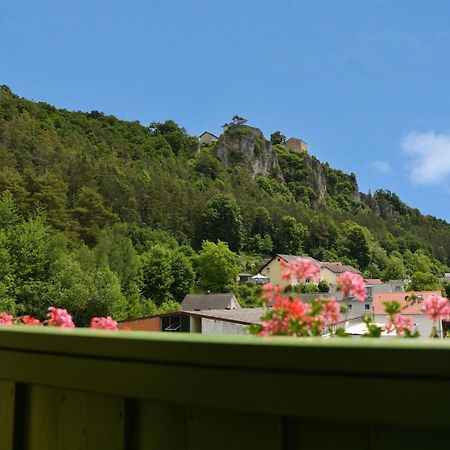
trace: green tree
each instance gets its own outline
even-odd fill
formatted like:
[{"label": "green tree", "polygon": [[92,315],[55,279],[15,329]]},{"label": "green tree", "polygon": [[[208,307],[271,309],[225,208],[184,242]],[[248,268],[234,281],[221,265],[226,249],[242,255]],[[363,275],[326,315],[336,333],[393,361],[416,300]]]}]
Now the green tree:
[{"label": "green tree", "polygon": [[185,129],[179,126],[173,120],[168,120],[162,123],[160,122],[152,122],[149,127],[150,134],[154,136],[161,136],[165,139],[172,149],[175,154],[179,154],[181,151],[185,151],[188,147],[189,139]]},{"label": "green tree", "polygon": [[68,187],[59,174],[47,172],[32,179],[33,193],[32,199],[44,207],[47,213],[49,224],[58,229],[65,230],[72,228],[73,224],[68,212],[66,208],[68,203],[67,194]]},{"label": "green tree", "polygon": [[0,229],[0,311],[12,314],[16,312],[16,308],[14,296],[14,275],[8,247],[8,238],[6,232]]},{"label": "green tree", "polygon": [[441,288],[439,281],[435,275],[431,273],[415,272],[411,278],[411,282],[407,285],[407,290],[420,291],[425,291],[440,290]]},{"label": "green tree", "polygon": [[267,234],[263,236],[259,234],[255,234],[253,237],[249,237],[245,246],[245,250],[251,253],[270,256],[273,252],[273,243],[271,237]]},{"label": "green tree", "polygon": [[12,195],[9,191],[6,191],[1,194],[0,199],[0,229],[5,229],[14,225],[18,222],[20,218],[17,210],[15,202]]},{"label": "green tree", "polygon": [[367,234],[368,230],[354,222],[348,221],[342,225],[343,235],[343,248],[345,256],[350,258],[357,262],[358,266],[363,270],[367,267],[370,262],[370,251],[371,251]]},{"label": "green tree", "polygon": [[179,250],[172,254],[172,260],[171,267],[173,282],[170,288],[170,292],[175,300],[181,302],[184,298],[191,290],[193,287],[195,279],[195,274],[191,260],[188,256],[186,256]]},{"label": "green tree", "polygon": [[227,242],[231,250],[238,251],[241,249],[243,234],[243,221],[240,209],[236,201],[231,196],[222,194],[215,194],[207,204],[197,228],[197,243],[207,240],[214,242],[220,241]]},{"label": "green tree", "polygon": [[276,234],[275,245],[275,249],[276,253],[283,253],[297,255],[303,253],[303,245],[308,235],[308,228],[304,225],[300,223],[292,216],[284,216],[281,221],[281,225]]},{"label": "green tree", "polygon": [[307,244],[308,251],[313,255],[319,249],[330,250],[335,249],[338,237],[338,230],[332,217],[323,214],[319,214],[314,216],[309,224],[309,238]]},{"label": "green tree", "polygon": [[9,191],[14,199],[15,203],[17,207],[20,211],[25,211],[29,205],[29,193],[27,189],[25,181],[23,177],[16,169],[8,167],[3,167],[0,173],[0,192]]},{"label": "green tree", "polygon": [[80,225],[80,234],[87,243],[93,244],[100,230],[118,220],[117,216],[106,206],[105,206],[103,198],[100,194],[90,187],[83,187],[75,203],[75,208],[72,210]]},{"label": "green tree", "polygon": [[406,270],[404,265],[403,260],[400,256],[396,256],[395,254],[391,254],[388,258],[387,268],[382,272],[382,277],[381,277],[383,281],[396,280],[401,280],[405,278],[406,274]]},{"label": "green tree", "polygon": [[66,309],[72,314],[75,322],[78,326],[87,326],[93,316],[111,316],[118,320],[125,318],[127,306],[125,298],[122,294],[119,278],[107,266],[99,267],[95,266],[95,257],[91,250],[84,247],[72,253],[65,253],[52,264],[51,286],[45,300],[42,304],[43,309],[51,305]]},{"label": "green tree", "polygon": [[270,140],[273,145],[281,144],[282,145],[284,144],[286,140],[286,136],[284,135],[279,131],[276,131],[270,135]]},{"label": "green tree", "polygon": [[235,115],[232,119],[232,124],[239,126],[244,125],[247,121],[248,120],[238,115]]},{"label": "green tree", "polygon": [[159,306],[165,301],[171,299],[170,290],[174,282],[174,279],[172,271],[172,251],[159,245],[156,245],[148,251],[141,255],[141,260],[143,271],[143,286],[142,293],[146,299],[151,299]]},{"label": "green tree", "polygon": [[224,242],[212,243],[214,242],[205,241],[200,252],[197,260],[197,264],[202,288],[214,292],[222,292],[227,289],[231,285],[235,283],[239,271],[238,256],[229,249],[228,245]]},{"label": "green tree", "polygon": [[330,291],[330,287],[326,281],[322,280],[318,283],[318,288],[320,293],[328,293]]},{"label": "green tree", "polygon": [[253,222],[252,231],[253,234],[258,234],[261,236],[272,233],[273,229],[271,216],[268,210],[263,206],[258,206],[255,211],[255,214]]},{"label": "green tree", "polygon": [[446,298],[450,298],[450,284],[449,282],[445,282],[444,281],[443,286],[445,292],[445,296]]},{"label": "green tree", "polygon": [[117,276],[121,283],[122,292],[127,298],[134,297],[139,298],[142,284],[142,268],[140,259],[133,245],[131,240],[127,235],[127,231],[125,226],[117,224],[106,228],[99,234],[98,242],[94,249],[98,266],[111,269]]}]

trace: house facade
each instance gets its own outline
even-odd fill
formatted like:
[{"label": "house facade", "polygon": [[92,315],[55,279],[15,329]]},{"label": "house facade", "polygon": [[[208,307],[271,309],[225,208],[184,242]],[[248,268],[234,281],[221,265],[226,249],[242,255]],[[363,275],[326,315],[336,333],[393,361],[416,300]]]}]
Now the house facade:
[{"label": "house facade", "polygon": [[361,273],[355,268],[349,265],[347,265],[337,262],[321,262],[321,280],[326,281],[330,285],[336,285],[336,278],[340,275],[345,272],[349,272],[357,274]]},{"label": "house facade", "polygon": [[209,144],[216,143],[219,139],[218,137],[211,133],[207,131],[205,131],[200,135],[198,139],[201,144]]},{"label": "house facade", "polygon": [[276,285],[278,284],[284,287],[291,283],[281,278],[282,270],[280,264],[282,260],[287,263],[295,261],[299,258],[307,259],[321,266],[320,276],[320,280],[326,281],[330,285],[335,285],[337,277],[344,272],[348,272],[360,274],[360,272],[355,268],[351,266],[342,264],[338,262],[321,262],[311,257],[307,256],[276,254],[273,258],[264,264],[260,269],[260,273],[267,278],[267,282]]},{"label": "house facade", "polygon": [[304,141],[300,139],[292,137],[291,137],[284,143],[284,147],[296,153],[307,153],[308,151],[308,144]]},{"label": "house facade", "polygon": [[280,285],[285,288],[290,283],[287,281],[282,279],[282,273],[280,263],[282,260],[287,263],[297,260],[299,258],[304,258],[308,259],[317,264],[320,264],[320,262],[308,256],[287,255],[283,254],[276,254],[272,259],[267,262],[260,268],[259,273],[266,277],[268,283],[275,285]]},{"label": "house facade", "polygon": [[[432,331],[433,321],[427,316],[422,314],[422,301],[427,297],[431,295],[437,296],[441,295],[440,291],[422,291],[418,292],[387,292],[375,293],[373,297],[373,317],[375,322],[383,324],[387,322],[388,317],[384,311],[384,307],[383,302],[395,300],[402,306],[402,314],[411,318],[420,334],[420,339],[427,339]],[[439,320],[437,325],[439,335],[443,336],[443,324]]]}]

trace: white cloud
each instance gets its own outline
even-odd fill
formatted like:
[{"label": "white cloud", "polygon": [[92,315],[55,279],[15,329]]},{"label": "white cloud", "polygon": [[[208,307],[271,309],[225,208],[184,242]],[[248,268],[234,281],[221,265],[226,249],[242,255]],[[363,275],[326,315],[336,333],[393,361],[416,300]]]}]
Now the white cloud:
[{"label": "white cloud", "polygon": [[403,140],[402,147],[405,153],[411,157],[410,166],[409,164],[411,181],[417,184],[433,184],[441,182],[450,174],[450,134],[437,134],[433,132],[425,133],[411,133]]},{"label": "white cloud", "polygon": [[390,172],[391,170],[391,166],[389,162],[387,161],[377,160],[379,161],[375,161],[369,166],[372,168],[376,171],[382,174],[386,174]]}]

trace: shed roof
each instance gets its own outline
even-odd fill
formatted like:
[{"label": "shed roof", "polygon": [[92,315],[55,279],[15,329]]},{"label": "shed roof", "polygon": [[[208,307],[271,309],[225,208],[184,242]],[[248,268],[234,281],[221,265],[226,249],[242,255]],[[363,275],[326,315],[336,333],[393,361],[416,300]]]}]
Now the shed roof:
[{"label": "shed roof", "polygon": [[438,296],[442,294],[438,291],[418,291],[416,292],[385,292],[375,293],[373,297],[373,310],[375,315],[385,315],[383,302],[396,300],[395,301],[399,302],[402,307],[402,314],[409,315],[417,315],[421,314],[422,308],[421,304],[424,298],[431,295]]},{"label": "shed roof", "polygon": [[233,293],[222,293],[220,294],[188,294],[184,299],[181,304],[181,309],[184,311],[207,310],[218,310],[222,309],[224,310],[234,308],[240,308],[239,303]]},{"label": "shed roof", "polygon": [[252,324],[261,322],[261,318],[264,312],[264,308],[259,307],[257,308],[241,308],[233,310],[222,310],[224,309],[216,310],[194,311],[183,311],[187,314],[200,317],[226,321],[244,324]]}]

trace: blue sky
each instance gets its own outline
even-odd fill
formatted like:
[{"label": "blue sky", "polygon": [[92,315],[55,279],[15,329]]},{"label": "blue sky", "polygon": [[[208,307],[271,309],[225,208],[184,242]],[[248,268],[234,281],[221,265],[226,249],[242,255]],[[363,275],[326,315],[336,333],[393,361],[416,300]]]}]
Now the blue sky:
[{"label": "blue sky", "polygon": [[74,110],[101,110],[125,119],[140,120],[143,124],[172,118],[194,135],[209,130],[219,134],[221,125],[236,114],[246,117],[251,125],[258,126],[268,135],[275,130],[307,140],[312,154],[342,170],[356,173],[362,191],[380,188],[394,190],[407,203],[427,213],[450,220],[450,5],[448,0],[270,0],[248,0],[221,2],[202,0],[136,1],[0,0],[0,84],[7,84],[19,95]]}]

